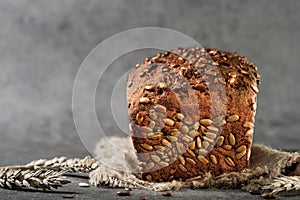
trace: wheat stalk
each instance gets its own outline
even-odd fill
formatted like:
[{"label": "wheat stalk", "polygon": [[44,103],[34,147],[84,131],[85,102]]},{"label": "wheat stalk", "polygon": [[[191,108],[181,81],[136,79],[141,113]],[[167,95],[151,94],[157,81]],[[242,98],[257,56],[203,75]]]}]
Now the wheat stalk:
[{"label": "wheat stalk", "polygon": [[263,189],[266,190],[271,190],[272,195],[273,194],[276,194],[280,192],[289,191],[296,190],[294,191],[300,190],[300,177],[298,176],[280,176],[282,177],[275,178],[270,185],[265,186]]},{"label": "wheat stalk", "polygon": [[70,159],[65,158],[67,157],[56,157],[50,160],[42,159],[35,160],[25,165],[0,167],[0,188],[6,188],[10,189],[21,188],[35,188],[46,189],[57,188],[62,186],[70,182],[62,175],[68,172],[89,172],[97,168],[99,165],[97,161],[88,156],[83,159],[76,158]]},{"label": "wheat stalk", "polygon": [[13,169],[26,169],[35,170],[40,169],[57,171],[72,172],[89,172],[97,168],[99,164],[96,160],[97,159],[92,159],[89,155],[83,159],[77,158],[68,159],[65,157],[56,157],[50,160],[42,159],[35,160],[25,165],[15,166],[11,166],[1,167],[0,169],[6,169],[4,168]]},{"label": "wheat stalk", "polygon": [[26,188],[38,188],[46,190],[47,189],[62,187],[65,184],[70,183],[70,181],[66,179],[63,175],[64,171],[58,172],[52,170],[48,170],[44,171],[44,170],[17,169],[1,168],[0,170],[0,187],[3,188],[13,189]]}]

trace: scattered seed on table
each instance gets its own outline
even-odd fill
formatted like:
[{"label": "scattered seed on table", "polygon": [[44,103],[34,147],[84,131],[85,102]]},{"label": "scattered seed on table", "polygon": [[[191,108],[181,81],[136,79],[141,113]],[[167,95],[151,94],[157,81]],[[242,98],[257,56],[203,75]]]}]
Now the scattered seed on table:
[{"label": "scattered seed on table", "polygon": [[277,198],[277,195],[269,193],[263,193],[265,194],[261,194],[260,196],[265,199],[273,199]]},{"label": "scattered seed on table", "polygon": [[72,194],[66,194],[62,195],[62,198],[74,198],[74,195]]},{"label": "scattered seed on table", "polygon": [[172,196],[173,195],[169,192],[165,192],[161,195],[168,197]]},{"label": "scattered seed on table", "polygon": [[124,190],[120,191],[118,191],[117,194],[119,196],[130,196],[130,191]]},{"label": "scattered seed on table", "polygon": [[253,195],[260,195],[261,193],[261,191],[259,190],[250,190],[249,193]]},{"label": "scattered seed on table", "polygon": [[87,183],[79,183],[78,185],[81,187],[88,187],[91,186]]}]

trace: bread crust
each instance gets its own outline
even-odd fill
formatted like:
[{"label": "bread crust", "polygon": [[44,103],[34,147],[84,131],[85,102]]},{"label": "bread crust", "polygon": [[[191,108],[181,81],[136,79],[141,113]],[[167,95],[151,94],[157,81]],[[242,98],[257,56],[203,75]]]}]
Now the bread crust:
[{"label": "bread crust", "polygon": [[208,172],[217,175],[226,172],[237,171],[249,166],[249,161],[256,108],[257,95],[260,76],[257,72],[257,67],[243,56],[233,53],[225,52],[215,49],[193,48],[181,48],[174,51],[161,53],[152,58],[148,58],[142,63],[137,65],[128,77],[127,86],[127,97],[131,136],[134,148],[138,159],[141,178],[150,181],[158,181],[183,180],[202,175]]}]

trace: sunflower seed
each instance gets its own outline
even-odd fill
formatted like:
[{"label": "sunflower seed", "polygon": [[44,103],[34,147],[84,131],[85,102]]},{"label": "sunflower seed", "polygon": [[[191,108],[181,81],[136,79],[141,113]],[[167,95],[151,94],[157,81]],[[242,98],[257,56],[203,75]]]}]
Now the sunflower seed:
[{"label": "sunflower seed", "polygon": [[185,125],[184,125],[180,127],[180,131],[184,134],[187,134],[189,132],[189,128]]},{"label": "sunflower seed", "polygon": [[247,155],[247,160],[249,160],[251,155],[251,149],[249,149]]},{"label": "sunflower seed", "polygon": [[155,122],[154,121],[150,121],[148,125],[149,128],[153,129],[155,126]]},{"label": "sunflower seed", "polygon": [[201,141],[200,137],[197,137],[196,140],[196,144],[198,149],[202,148],[201,147]]},{"label": "sunflower seed", "polygon": [[216,72],[212,71],[205,71],[205,74],[213,76],[216,76],[218,74]]},{"label": "sunflower seed", "polygon": [[161,160],[159,156],[155,155],[151,155],[151,159],[155,162],[157,163],[161,161],[159,160]]},{"label": "sunflower seed", "polygon": [[149,135],[148,133],[148,138],[151,139],[156,140],[161,138],[162,136],[163,135],[159,134],[150,133]]},{"label": "sunflower seed", "polygon": [[207,149],[208,148],[210,144],[206,141],[203,141],[202,143],[202,147],[205,149]]},{"label": "sunflower seed", "polygon": [[242,158],[242,157],[246,155],[246,150],[241,152],[236,154],[236,159],[238,160]]},{"label": "sunflower seed", "polygon": [[186,160],[189,164],[194,165],[197,163],[192,159],[190,158],[186,158]]},{"label": "sunflower seed", "polygon": [[168,140],[164,139],[162,139],[161,143],[163,144],[161,145],[167,146],[171,146],[171,144]]},{"label": "sunflower seed", "polygon": [[209,152],[207,150],[203,149],[199,149],[199,154],[205,155]]},{"label": "sunflower seed", "polygon": [[178,132],[180,131],[176,128],[171,128],[173,129],[170,129],[169,133],[170,131],[170,133],[174,132]]},{"label": "sunflower seed", "polygon": [[183,141],[187,143],[188,143],[192,140],[186,136],[185,136],[181,138],[182,140]]},{"label": "sunflower seed", "polygon": [[257,104],[255,102],[252,106],[253,110],[256,110],[257,108]]},{"label": "sunflower seed", "polygon": [[255,129],[249,129],[245,134],[246,137],[251,136],[253,136],[254,130]]},{"label": "sunflower seed", "polygon": [[215,155],[210,155],[210,158],[213,164],[217,165],[218,163],[218,161]]},{"label": "sunflower seed", "polygon": [[130,191],[122,190],[123,191],[118,191],[117,194],[119,196],[130,196]]},{"label": "sunflower seed", "polygon": [[181,133],[178,131],[174,131],[169,133],[171,134],[169,135],[174,136],[176,136]]},{"label": "sunflower seed", "polygon": [[227,123],[226,120],[222,120],[222,121],[216,124],[216,126],[220,127],[225,125]]},{"label": "sunflower seed", "polygon": [[200,122],[200,124],[204,125],[208,125],[212,124],[213,121],[210,119],[202,119],[198,122]]},{"label": "sunflower seed", "polygon": [[63,193],[62,198],[66,199],[70,199],[74,198],[74,195],[72,194],[64,194]]},{"label": "sunflower seed", "polygon": [[197,131],[199,129],[200,125],[200,123],[199,122],[195,122],[192,127],[193,129]]},{"label": "sunflower seed", "polygon": [[227,150],[231,150],[232,148],[232,146],[230,145],[224,145],[223,148]]},{"label": "sunflower seed", "polygon": [[146,136],[150,139],[155,135],[152,131],[151,133],[150,133]]},{"label": "sunflower seed", "polygon": [[178,158],[180,163],[183,165],[185,165],[185,160],[183,156],[181,156]]},{"label": "sunflower seed", "polygon": [[165,124],[169,126],[174,126],[175,122],[171,119],[168,118],[164,120]]},{"label": "sunflower seed", "polygon": [[161,82],[157,84],[157,87],[163,89],[167,88],[167,87],[166,83],[162,82]]},{"label": "sunflower seed", "polygon": [[218,132],[219,130],[219,129],[213,126],[208,126],[207,129],[214,132]]},{"label": "sunflower seed", "polygon": [[178,138],[174,136],[166,136],[167,139],[171,142],[177,142],[178,140]]},{"label": "sunflower seed", "polygon": [[167,197],[171,197],[173,195],[169,192],[163,192],[163,194],[162,195]]},{"label": "sunflower seed", "polygon": [[227,164],[231,167],[235,167],[235,164],[233,160],[229,157],[225,157],[224,159]]},{"label": "sunflower seed", "polygon": [[154,89],[154,85],[147,85],[143,88],[146,90],[153,90]]},{"label": "sunflower seed", "polygon": [[196,145],[195,142],[196,141],[194,141],[190,144],[189,149],[194,150]]},{"label": "sunflower seed", "polygon": [[169,164],[166,162],[161,162],[158,164],[162,167],[167,167]]},{"label": "sunflower seed", "polygon": [[247,149],[246,145],[243,145],[239,146],[236,150],[236,152],[240,153],[241,152],[248,150]]},{"label": "sunflower seed", "polygon": [[175,116],[175,118],[179,120],[183,120],[184,119],[184,115],[181,113],[177,113]]},{"label": "sunflower seed", "polygon": [[188,135],[193,138],[194,138],[199,134],[196,130],[192,130],[190,131],[189,131]]},{"label": "sunflower seed", "polygon": [[232,115],[228,117],[226,121],[231,123],[239,120],[239,115],[238,115],[234,114],[236,115]]},{"label": "sunflower seed", "polygon": [[178,165],[178,166],[181,171],[186,172],[187,172],[187,169],[181,164]]},{"label": "sunflower seed", "polygon": [[207,137],[211,139],[217,138],[216,137],[217,135],[215,133],[207,132],[205,133],[206,137]]},{"label": "sunflower seed", "polygon": [[231,132],[228,139],[229,140],[229,144],[232,146],[235,145],[236,141],[235,137]]},{"label": "sunflower seed", "polygon": [[199,161],[206,165],[207,164],[209,163],[209,159],[208,161],[204,156],[200,155],[198,155],[197,158]]},{"label": "sunflower seed", "polygon": [[164,153],[165,149],[165,147],[163,147],[163,148],[156,151],[156,153],[162,156],[165,155],[165,151]]},{"label": "sunflower seed", "polygon": [[142,144],[140,144],[143,149],[151,151],[152,149],[153,151],[153,147],[151,145],[144,143]]},{"label": "sunflower seed", "polygon": [[272,193],[264,193],[260,195],[262,198],[267,199],[276,199],[277,197],[277,195]]},{"label": "sunflower seed", "polygon": [[78,186],[81,187],[87,187],[91,186],[87,183],[80,182],[79,184],[78,182]]},{"label": "sunflower seed", "polygon": [[224,136],[219,136],[217,139],[216,143],[218,147],[223,145],[224,140]]},{"label": "sunflower seed", "polygon": [[148,133],[152,132],[152,129],[146,126],[142,126],[141,128],[140,126],[141,131]]},{"label": "sunflower seed", "polygon": [[257,94],[259,91],[259,90],[257,86],[255,85],[251,85],[251,87]]},{"label": "sunflower seed", "polygon": [[192,157],[196,157],[196,156],[193,151],[192,151],[189,149],[185,150],[188,151],[186,152],[192,156]]},{"label": "sunflower seed", "polygon": [[161,105],[157,104],[158,105],[153,106],[153,109],[159,112],[164,113],[167,111],[166,107],[165,107]]},{"label": "sunflower seed", "polygon": [[156,150],[160,150],[165,148],[164,147],[159,145],[154,145],[154,149]]},{"label": "sunflower seed", "polygon": [[153,162],[148,163],[145,167],[145,171],[146,169],[147,171],[152,169],[155,165]]},{"label": "sunflower seed", "polygon": [[245,122],[243,125],[244,128],[248,128],[253,129],[254,128],[254,124],[250,122]]},{"label": "sunflower seed", "polygon": [[184,146],[182,143],[176,143],[176,146],[178,153],[182,154],[181,153],[183,152]]},{"label": "sunflower seed", "polygon": [[150,102],[150,99],[147,97],[141,97],[139,100],[140,103],[145,103],[146,104]]},{"label": "sunflower seed", "polygon": [[203,139],[208,142],[211,143],[215,142],[214,141],[214,140],[205,136],[203,136]]},{"label": "sunflower seed", "polygon": [[235,82],[235,78],[229,78],[228,81],[231,85],[232,84]]}]

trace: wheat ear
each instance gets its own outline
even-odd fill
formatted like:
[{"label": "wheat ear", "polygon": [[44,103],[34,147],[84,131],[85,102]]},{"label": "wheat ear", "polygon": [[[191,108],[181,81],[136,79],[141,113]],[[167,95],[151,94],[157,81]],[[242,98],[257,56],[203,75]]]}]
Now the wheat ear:
[{"label": "wheat ear", "polygon": [[6,188],[10,189],[21,188],[35,188],[46,189],[57,188],[62,186],[70,182],[62,175],[68,172],[89,172],[97,168],[99,165],[97,161],[88,156],[83,159],[76,158],[70,159],[65,158],[67,157],[56,157],[52,159],[48,160],[44,159],[35,160],[25,165],[0,167],[0,188]]},{"label": "wheat ear", "polygon": [[97,168],[99,164],[98,163],[96,159],[92,159],[89,155],[83,159],[77,158],[68,159],[65,157],[56,157],[50,160],[42,159],[35,160],[25,165],[0,167],[0,169],[7,169],[5,168],[12,169],[22,169],[22,170],[26,169],[35,170],[40,169],[57,171],[72,172],[89,172]]},{"label": "wheat ear", "polygon": [[58,172],[51,170],[45,170],[47,171],[41,170],[19,169],[0,168],[0,187],[3,188],[13,189],[26,188],[38,188],[46,190],[47,189],[62,187],[65,184],[69,183],[70,181],[66,179],[63,175],[64,171]]},{"label": "wheat ear", "polygon": [[295,191],[300,190],[300,177],[298,176],[280,176],[282,177],[275,178],[270,185],[265,186],[263,189],[266,190],[271,190],[272,195],[273,194],[276,194],[280,192],[290,191],[295,190]]}]

